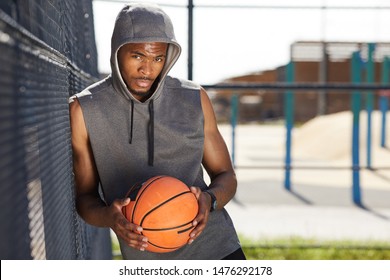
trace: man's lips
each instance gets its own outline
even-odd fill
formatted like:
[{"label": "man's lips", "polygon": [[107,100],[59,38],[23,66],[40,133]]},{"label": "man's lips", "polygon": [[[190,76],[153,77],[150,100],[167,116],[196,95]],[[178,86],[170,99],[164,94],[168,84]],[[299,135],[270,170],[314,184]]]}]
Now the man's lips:
[{"label": "man's lips", "polygon": [[136,80],[136,85],[139,87],[143,88],[147,88],[151,87],[151,86],[153,82],[153,80],[148,78],[139,78],[137,79]]}]

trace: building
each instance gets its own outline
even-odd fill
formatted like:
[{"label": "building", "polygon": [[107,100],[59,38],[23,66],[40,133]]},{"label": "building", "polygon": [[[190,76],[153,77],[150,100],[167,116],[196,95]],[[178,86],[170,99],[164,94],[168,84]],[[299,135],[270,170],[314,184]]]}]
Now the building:
[{"label": "building", "polygon": [[[329,42],[299,41],[291,45],[291,60],[294,64],[295,77],[294,82],[315,83],[351,83],[351,57],[354,52],[359,51],[362,59],[361,78],[362,82],[367,82],[367,63],[370,51],[370,44],[365,42]],[[212,98],[217,116],[218,121],[228,121],[230,117],[230,99],[233,94],[239,94],[239,122],[257,121],[261,122],[284,118],[284,90],[247,90],[240,92],[236,90],[213,90]],[[294,119],[298,122],[304,122],[318,115],[329,114],[347,110],[350,110],[350,92],[338,90],[327,91],[305,90],[296,90],[294,97],[295,103]],[[222,83],[277,83],[286,81],[286,65],[273,69],[225,79]],[[374,82],[381,83],[382,65],[385,57],[390,57],[390,43],[374,43],[374,50],[372,54]],[[379,94],[375,92],[374,106],[378,106],[376,100]]]}]

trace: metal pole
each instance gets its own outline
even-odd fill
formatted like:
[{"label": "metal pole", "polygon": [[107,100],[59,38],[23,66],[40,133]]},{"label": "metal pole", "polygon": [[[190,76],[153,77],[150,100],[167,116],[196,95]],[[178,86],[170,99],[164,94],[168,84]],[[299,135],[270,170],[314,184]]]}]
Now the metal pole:
[{"label": "metal pole", "polygon": [[284,90],[285,91],[290,90],[294,91],[299,90],[307,91],[309,90],[314,91],[325,90],[334,91],[338,91],[338,93],[350,94],[350,91],[357,90],[365,91],[374,90],[374,91],[381,90],[390,90],[390,84],[371,84],[361,83],[357,84],[347,83],[308,83],[296,82],[292,83],[280,82],[259,83],[249,82],[237,82],[235,83],[220,83],[211,85],[209,84],[205,84],[201,85],[206,89],[233,89],[242,91],[258,89],[264,89],[276,91]]},{"label": "metal pole", "polygon": [[[366,102],[367,124],[366,147],[366,164],[368,169],[372,168],[371,160],[372,152],[372,115],[374,104],[374,96],[372,91],[368,91],[366,95]],[[368,46],[368,56],[366,72],[366,82],[372,84],[374,83],[374,65],[373,56],[375,49],[375,44],[371,42]]]},{"label": "metal pole", "polygon": [[[360,178],[360,174],[359,153],[359,122],[361,103],[361,93],[356,90],[352,92],[351,104],[353,116],[352,133],[352,194],[353,202],[358,205],[361,205]],[[352,57],[351,66],[351,76],[352,82],[358,84],[361,80],[361,60],[359,52],[354,52]]]},{"label": "metal pole", "polygon": [[231,152],[232,156],[232,161],[234,168],[236,165],[236,154],[235,150],[236,144],[235,146],[236,140],[236,128],[238,116],[238,96],[237,94],[233,94],[231,98],[231,118],[232,138],[232,148]]},{"label": "metal pole", "polygon": [[[327,48],[327,44],[326,42],[322,42],[322,58],[319,64],[319,82],[322,83],[326,83],[328,79],[328,68],[328,61]],[[325,90],[320,90],[318,93],[318,98],[317,115],[325,115],[327,111],[327,91]]]},{"label": "metal pole", "polygon": [[[381,139],[381,143],[380,144],[383,149],[386,145],[386,116],[388,109],[389,99],[389,95],[386,95],[386,91],[383,91],[383,94],[381,94],[380,99],[380,108],[382,116]],[[390,81],[390,59],[389,57],[385,57],[382,63],[382,71],[381,80],[382,84],[388,84]]]},{"label": "metal pole", "polygon": [[[294,120],[293,118],[294,112],[294,93],[290,90],[285,93],[285,100],[284,105],[285,115],[286,137],[285,172],[285,179],[284,186],[286,190],[291,190],[291,163],[292,161],[291,156],[292,136],[292,132]],[[294,83],[294,65],[291,60],[286,67],[286,81],[290,83]]]},{"label": "metal pole", "polygon": [[193,79],[193,8],[194,10],[193,0],[188,0],[188,79],[191,80]]}]

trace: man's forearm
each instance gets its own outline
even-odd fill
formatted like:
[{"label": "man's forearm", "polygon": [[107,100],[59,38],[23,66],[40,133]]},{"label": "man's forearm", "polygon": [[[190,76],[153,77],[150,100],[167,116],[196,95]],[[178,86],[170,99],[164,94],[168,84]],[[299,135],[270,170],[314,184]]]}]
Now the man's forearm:
[{"label": "man's forearm", "polygon": [[107,215],[107,205],[98,197],[91,195],[79,195],[76,200],[76,207],[79,214],[88,224],[99,227],[110,227],[110,223],[108,222]]},{"label": "man's forearm", "polygon": [[209,186],[209,189],[213,192],[217,199],[217,209],[220,209],[224,207],[234,196],[236,192],[237,186],[237,180],[234,171],[228,171],[221,173],[211,179],[211,182]]}]

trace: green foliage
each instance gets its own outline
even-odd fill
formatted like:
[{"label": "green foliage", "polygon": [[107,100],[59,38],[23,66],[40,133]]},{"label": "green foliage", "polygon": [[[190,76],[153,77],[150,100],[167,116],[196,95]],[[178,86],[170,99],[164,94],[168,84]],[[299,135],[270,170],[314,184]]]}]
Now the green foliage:
[{"label": "green foliage", "polygon": [[[350,241],[346,240],[338,241],[322,241],[311,239],[305,239],[296,237],[287,239],[278,239],[255,241],[245,237],[240,236],[241,243],[247,259],[252,260],[390,260],[390,242],[374,241]],[[119,260],[122,259],[118,242],[114,237],[112,245],[113,251],[113,259]]]},{"label": "green foliage", "polygon": [[121,260],[123,259],[121,254],[120,249],[119,243],[116,237],[112,236],[112,251],[113,259],[116,260]]},{"label": "green foliage", "polygon": [[287,260],[390,260],[390,242],[368,241],[350,241],[346,240],[340,241],[322,241],[298,238],[284,239],[266,240],[255,242],[243,237],[241,239],[244,251],[248,259]]}]

